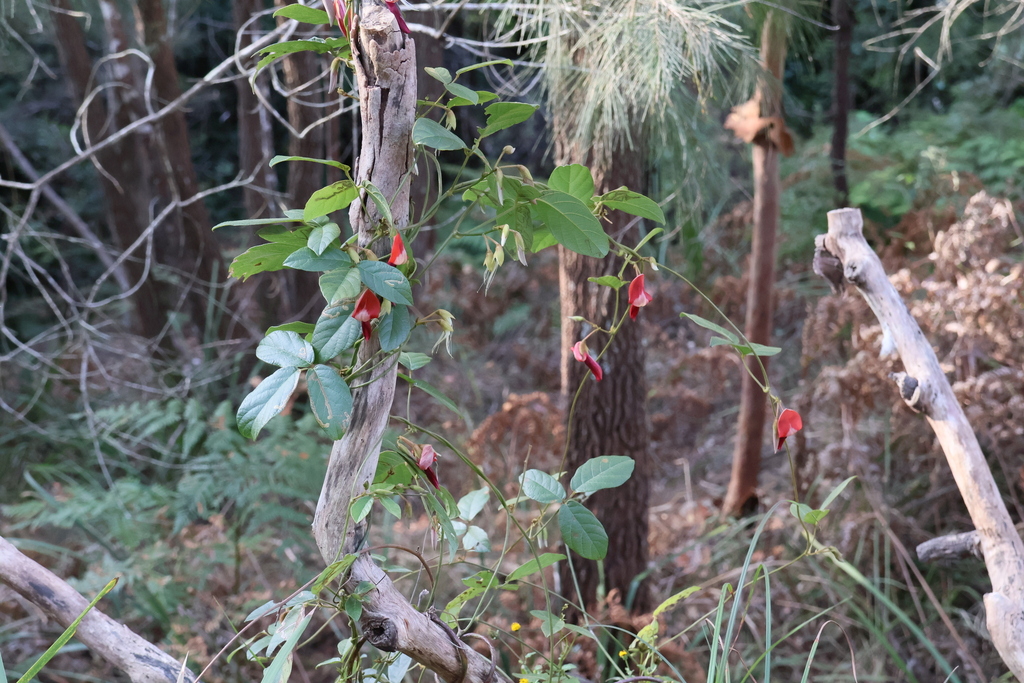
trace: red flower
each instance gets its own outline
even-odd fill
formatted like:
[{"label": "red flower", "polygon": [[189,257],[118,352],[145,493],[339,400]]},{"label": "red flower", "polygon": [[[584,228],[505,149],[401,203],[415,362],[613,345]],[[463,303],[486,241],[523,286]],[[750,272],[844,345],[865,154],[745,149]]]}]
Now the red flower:
[{"label": "red flower", "polygon": [[381,310],[381,305],[379,299],[368,288],[360,296],[356,302],[352,317],[361,322],[363,335],[365,340],[369,340],[372,332],[370,322],[379,317]]},{"label": "red flower", "polygon": [[781,449],[787,437],[792,435],[802,429],[802,419],[800,415],[797,411],[790,409],[784,409],[779,416],[776,425],[776,451]]},{"label": "red flower", "polygon": [[406,34],[410,34],[411,32],[402,15],[396,0],[384,0],[387,7],[395,17],[402,33]]},{"label": "red flower", "polygon": [[439,483],[434,466],[437,460],[437,453],[430,444],[422,446],[417,466],[423,471],[430,482],[436,489],[439,489]]},{"label": "red flower", "polygon": [[395,266],[405,264],[408,260],[408,254],[405,248],[401,235],[396,233],[393,242],[391,254],[388,260],[388,264]]},{"label": "red flower", "polygon": [[628,291],[629,315],[632,320],[636,318],[640,308],[647,305],[653,298],[645,288],[644,274],[640,274],[631,282]]},{"label": "red flower", "polygon": [[576,360],[582,362],[586,365],[597,381],[600,381],[603,377],[603,370],[596,360],[590,355],[585,342],[581,340],[575,344],[572,348],[573,353]]},{"label": "red flower", "polygon": [[323,0],[324,7],[328,14],[331,23],[337,22],[343,34],[347,36],[348,34],[346,23],[347,17],[347,9],[344,0]]}]

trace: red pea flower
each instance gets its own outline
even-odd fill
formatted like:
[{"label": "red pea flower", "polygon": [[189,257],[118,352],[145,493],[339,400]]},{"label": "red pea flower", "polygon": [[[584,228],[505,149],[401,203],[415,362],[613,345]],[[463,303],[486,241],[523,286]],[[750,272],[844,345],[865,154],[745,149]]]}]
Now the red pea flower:
[{"label": "red pea flower", "polygon": [[347,15],[347,9],[344,0],[323,0],[324,7],[328,14],[331,23],[337,22],[343,34],[347,36],[348,34],[346,23]]},{"label": "red pea flower", "polygon": [[402,15],[396,0],[385,0],[385,3],[388,9],[395,17],[402,33],[406,34],[410,34],[411,32]]},{"label": "red pea flower", "polygon": [[644,275],[640,274],[630,283],[628,291],[629,315],[631,319],[635,319],[641,307],[645,306],[652,301],[652,297],[649,292],[645,289],[645,282]]},{"label": "red pea flower", "polygon": [[408,255],[404,243],[400,234],[396,233],[393,242],[392,251],[387,263],[394,266],[405,264],[408,260]]},{"label": "red pea flower", "polygon": [[365,340],[369,340],[372,332],[370,322],[380,316],[381,306],[379,299],[368,288],[360,296],[356,302],[352,317],[361,323],[363,335]]},{"label": "red pea flower", "polygon": [[603,370],[596,360],[590,355],[585,342],[581,340],[575,344],[572,348],[573,353],[576,360],[582,362],[586,365],[597,381],[600,381],[603,377]]},{"label": "red pea flower", "polygon": [[776,452],[781,449],[787,437],[792,435],[802,429],[802,419],[800,415],[797,411],[790,409],[784,409],[779,416],[776,425]]},{"label": "red pea flower", "polygon": [[422,446],[419,458],[417,465],[425,474],[430,483],[437,489],[439,489],[439,483],[434,466],[437,460],[437,453],[430,444]]}]

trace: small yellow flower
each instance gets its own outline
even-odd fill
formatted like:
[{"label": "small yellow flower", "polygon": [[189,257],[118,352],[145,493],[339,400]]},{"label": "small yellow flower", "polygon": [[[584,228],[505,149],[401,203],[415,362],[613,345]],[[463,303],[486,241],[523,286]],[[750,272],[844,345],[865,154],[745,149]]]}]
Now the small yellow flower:
[{"label": "small yellow flower", "polygon": [[[513,622],[510,627],[512,632],[518,632],[521,628],[521,624],[518,622]],[[519,682],[521,683],[527,679],[523,679]]]},{"label": "small yellow flower", "polygon": [[529,680],[526,678],[520,678],[518,682],[519,683],[529,683]]},{"label": "small yellow flower", "polygon": [[619,657],[621,658],[625,658],[628,656],[628,652],[625,650],[621,650],[619,653]]}]

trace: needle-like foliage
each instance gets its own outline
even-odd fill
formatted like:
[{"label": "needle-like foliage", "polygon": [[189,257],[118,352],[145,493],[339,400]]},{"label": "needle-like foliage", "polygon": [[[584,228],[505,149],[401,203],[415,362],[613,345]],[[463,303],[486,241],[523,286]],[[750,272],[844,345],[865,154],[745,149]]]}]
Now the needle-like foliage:
[{"label": "needle-like foliage", "polygon": [[546,98],[555,136],[567,148],[558,150],[558,157],[568,158],[572,152],[589,152],[589,161],[598,175],[609,167],[614,149],[633,149],[637,133],[656,134],[652,140],[669,143],[678,142],[685,149],[703,141],[693,139],[693,119],[708,116],[704,108],[708,97],[729,77],[734,84],[747,76],[754,52],[739,26],[724,16],[724,5],[696,0],[622,0],[598,3],[589,0],[526,0],[505,11],[503,25],[510,28],[499,38],[544,37],[532,47],[537,61],[543,61]]}]

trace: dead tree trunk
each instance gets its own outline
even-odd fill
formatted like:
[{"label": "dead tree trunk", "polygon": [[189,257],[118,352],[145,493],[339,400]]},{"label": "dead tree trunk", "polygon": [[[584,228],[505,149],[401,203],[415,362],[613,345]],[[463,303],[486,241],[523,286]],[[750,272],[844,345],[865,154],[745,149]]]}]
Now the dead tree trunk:
[{"label": "dead tree trunk", "polygon": [[911,408],[924,414],[937,437],[980,539],[980,546],[992,584],[992,591],[984,596],[987,626],[996,649],[1018,681],[1024,682],[1024,545],[1014,526],[973,430],[959,404],[932,348],[886,275],[880,260],[864,239],[860,210],[840,209],[828,213],[828,234],[816,237],[816,261],[821,256],[839,261],[841,268],[835,274],[854,284],[867,301],[883,328],[894,341],[906,372],[894,375],[901,395]]},{"label": "dead tree trunk", "polygon": [[[784,132],[781,103],[781,85],[786,48],[785,29],[776,12],[769,11],[762,32],[761,56],[764,72],[755,99],[760,109],[759,114],[764,126],[753,139],[754,219],[744,333],[750,342],[769,345],[773,315],[773,296],[776,236],[779,220],[779,169],[780,137]],[[744,512],[755,498],[755,491],[759,475],[767,409],[765,392],[755,378],[766,384],[767,359],[748,356],[745,361],[747,372],[743,374],[739,418],[729,486],[723,504],[723,514],[738,516]]]},{"label": "dead tree trunk", "polygon": [[[195,682],[195,676],[179,662],[123,625],[104,614],[99,607],[95,607],[83,618],[76,632],[76,638],[109,663],[125,672],[133,683],[174,683],[179,680],[189,683]],[[22,553],[4,538],[0,537],[0,580],[66,629],[86,608],[89,602],[66,582]]]},{"label": "dead tree trunk", "polygon": [[[614,296],[619,296],[619,315],[627,309],[625,287],[618,292],[591,282],[588,278],[617,274],[622,262],[611,255],[603,260],[582,256],[561,247],[559,272],[562,325],[562,390],[569,407],[582,381],[583,386],[567,426],[568,447],[565,469],[571,473],[588,460],[603,455],[624,455],[635,459],[634,475],[622,487],[596,493],[587,502],[609,535],[609,551],[604,563],[606,589],[617,589],[624,605],[639,613],[650,610],[650,595],[646,582],[634,586],[635,578],[647,569],[648,555],[649,458],[646,407],[645,356],[640,321],[626,320],[601,362],[606,371],[601,382],[591,381],[587,368],[575,360],[570,347],[583,336],[582,323],[570,320],[569,316],[582,316],[606,328],[611,326],[616,308]],[[561,581],[563,595],[586,609],[594,607],[599,579],[597,563],[572,553],[572,567],[562,564]],[[624,186],[641,193],[647,189],[644,155],[637,150],[620,150],[602,183],[604,191]],[[615,211],[605,228],[618,239],[628,241],[621,234],[633,217]],[[603,349],[605,337],[591,337],[590,348]],[[582,595],[575,595],[577,582]]]},{"label": "dead tree trunk", "polygon": [[[409,187],[406,177],[413,163],[412,129],[416,105],[416,66],[414,42],[400,32],[392,14],[380,5],[365,4],[353,50],[360,104],[362,145],[355,172],[357,182],[370,181],[392,202],[390,208],[396,228],[404,228],[409,223]],[[344,555],[360,551],[366,534],[365,523],[353,524],[348,511],[352,500],[373,477],[379,457],[381,440],[389,418],[395,390],[397,359],[377,365],[362,387],[353,392],[352,426],[341,440],[335,442],[313,523],[313,534],[324,560],[329,563]],[[495,683],[509,681],[489,660],[459,641],[455,643],[442,625],[427,614],[416,610],[365,553],[351,567],[349,585],[353,587],[366,580],[376,587],[362,597],[363,615],[359,622],[366,639],[381,651],[401,651],[451,683]],[[361,246],[370,246],[381,215],[374,204],[364,197],[350,209],[350,219]],[[362,345],[359,354],[361,363],[378,351],[377,336]],[[377,245],[377,253],[386,253],[386,244]]]}]

